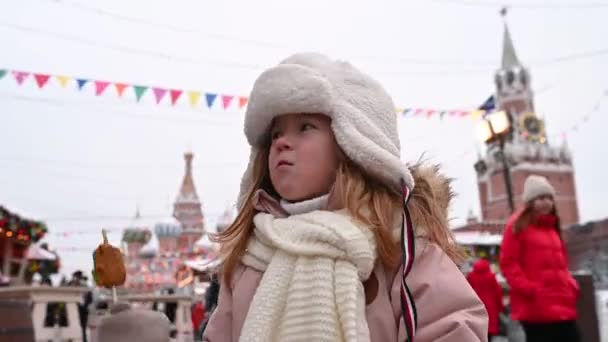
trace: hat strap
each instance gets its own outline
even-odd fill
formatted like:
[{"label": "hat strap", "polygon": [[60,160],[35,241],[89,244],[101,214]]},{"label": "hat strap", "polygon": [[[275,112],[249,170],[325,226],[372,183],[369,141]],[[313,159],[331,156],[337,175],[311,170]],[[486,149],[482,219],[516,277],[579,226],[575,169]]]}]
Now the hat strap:
[{"label": "hat strap", "polygon": [[414,261],[415,253],[415,235],[410,213],[407,206],[410,198],[411,191],[402,179],[401,183],[402,187],[403,206],[401,238],[402,256],[402,260],[401,298],[402,314],[407,335],[408,341],[413,342],[417,326],[417,312],[413,297],[406,283],[406,278],[411,270]]}]

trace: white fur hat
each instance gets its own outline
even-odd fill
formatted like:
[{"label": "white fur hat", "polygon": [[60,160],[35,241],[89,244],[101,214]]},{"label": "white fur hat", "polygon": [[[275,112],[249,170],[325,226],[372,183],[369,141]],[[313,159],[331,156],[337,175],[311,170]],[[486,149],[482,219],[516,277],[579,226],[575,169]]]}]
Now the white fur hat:
[{"label": "white fur hat", "polygon": [[250,161],[241,183],[241,192],[239,196],[239,207],[243,204],[244,196],[251,190],[253,162],[258,152],[263,146],[273,119],[279,115],[293,113],[322,113],[328,115],[332,121],[331,125],[338,145],[349,158],[368,173],[400,193],[402,180],[412,190],[415,182],[409,170],[400,160],[400,145],[397,127],[397,118],[394,104],[390,96],[378,82],[346,62],[332,60],[324,55],[313,53],[301,53],[290,56],[278,65],[267,70],[258,77],[251,92],[245,118],[244,132],[251,147]]},{"label": "white fur hat", "polygon": [[555,190],[553,187],[545,177],[537,175],[529,175],[525,181],[524,185],[523,198],[524,202],[529,202],[542,195],[550,195],[555,197]]}]

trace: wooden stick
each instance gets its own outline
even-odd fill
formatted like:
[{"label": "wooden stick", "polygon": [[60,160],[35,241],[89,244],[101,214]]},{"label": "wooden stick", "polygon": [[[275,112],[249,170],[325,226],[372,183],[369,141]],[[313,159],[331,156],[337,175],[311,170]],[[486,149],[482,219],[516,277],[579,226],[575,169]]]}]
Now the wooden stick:
[{"label": "wooden stick", "polygon": [[114,304],[118,302],[116,286],[112,286],[112,290],[113,302]]},{"label": "wooden stick", "polygon": [[102,229],[102,234],[104,242],[104,244],[108,244],[108,242],[107,233],[105,229]]}]

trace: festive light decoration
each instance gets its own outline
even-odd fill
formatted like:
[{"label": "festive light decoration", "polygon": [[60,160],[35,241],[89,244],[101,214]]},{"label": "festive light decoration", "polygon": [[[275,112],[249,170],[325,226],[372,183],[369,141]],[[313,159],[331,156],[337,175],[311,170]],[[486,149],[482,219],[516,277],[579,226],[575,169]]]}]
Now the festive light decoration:
[{"label": "festive light decoration", "polygon": [[32,242],[36,242],[42,238],[47,233],[47,226],[42,222],[32,220],[24,219],[17,215],[12,213],[0,205],[0,238],[4,237],[7,238],[13,238],[28,244]]}]

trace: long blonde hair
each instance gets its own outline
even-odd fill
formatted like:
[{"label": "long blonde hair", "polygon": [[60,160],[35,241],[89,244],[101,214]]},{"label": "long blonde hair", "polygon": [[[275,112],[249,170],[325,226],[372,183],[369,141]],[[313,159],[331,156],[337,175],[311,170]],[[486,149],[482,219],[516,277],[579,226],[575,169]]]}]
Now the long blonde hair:
[{"label": "long blonde hair", "polygon": [[[528,225],[532,222],[536,213],[534,207],[534,200],[533,200],[526,203],[524,208],[520,210],[515,221],[513,225],[513,233],[517,234],[518,233],[526,229]],[[561,240],[562,238],[561,225],[561,221],[555,203],[554,204],[550,214],[556,216],[556,223],[553,228],[558,234]]]},{"label": "long blonde hair", "polygon": [[[376,238],[378,257],[387,268],[392,270],[400,263],[401,255],[400,242],[394,238],[393,230],[401,221],[401,216],[395,214],[402,210],[403,200],[400,195],[364,172],[360,167],[344,156],[336,173],[336,179],[332,195],[354,218],[372,229]],[[223,273],[225,282],[230,284],[232,275],[245,252],[254,227],[253,218],[258,212],[254,206],[253,200],[255,192],[259,189],[263,189],[272,195],[278,196],[270,181],[267,165],[269,150],[260,150],[254,161],[252,174],[253,180],[252,187],[246,195],[243,205],[234,222],[224,231],[215,236],[214,240],[220,243],[220,257],[223,261]],[[426,236],[441,247],[453,260],[458,261],[462,258],[462,252],[454,243],[447,222],[447,211],[437,200],[437,191],[424,177],[423,168],[415,164],[411,169],[416,184],[408,207],[411,213],[414,225],[422,227]],[[452,197],[448,190],[447,196]]]}]

